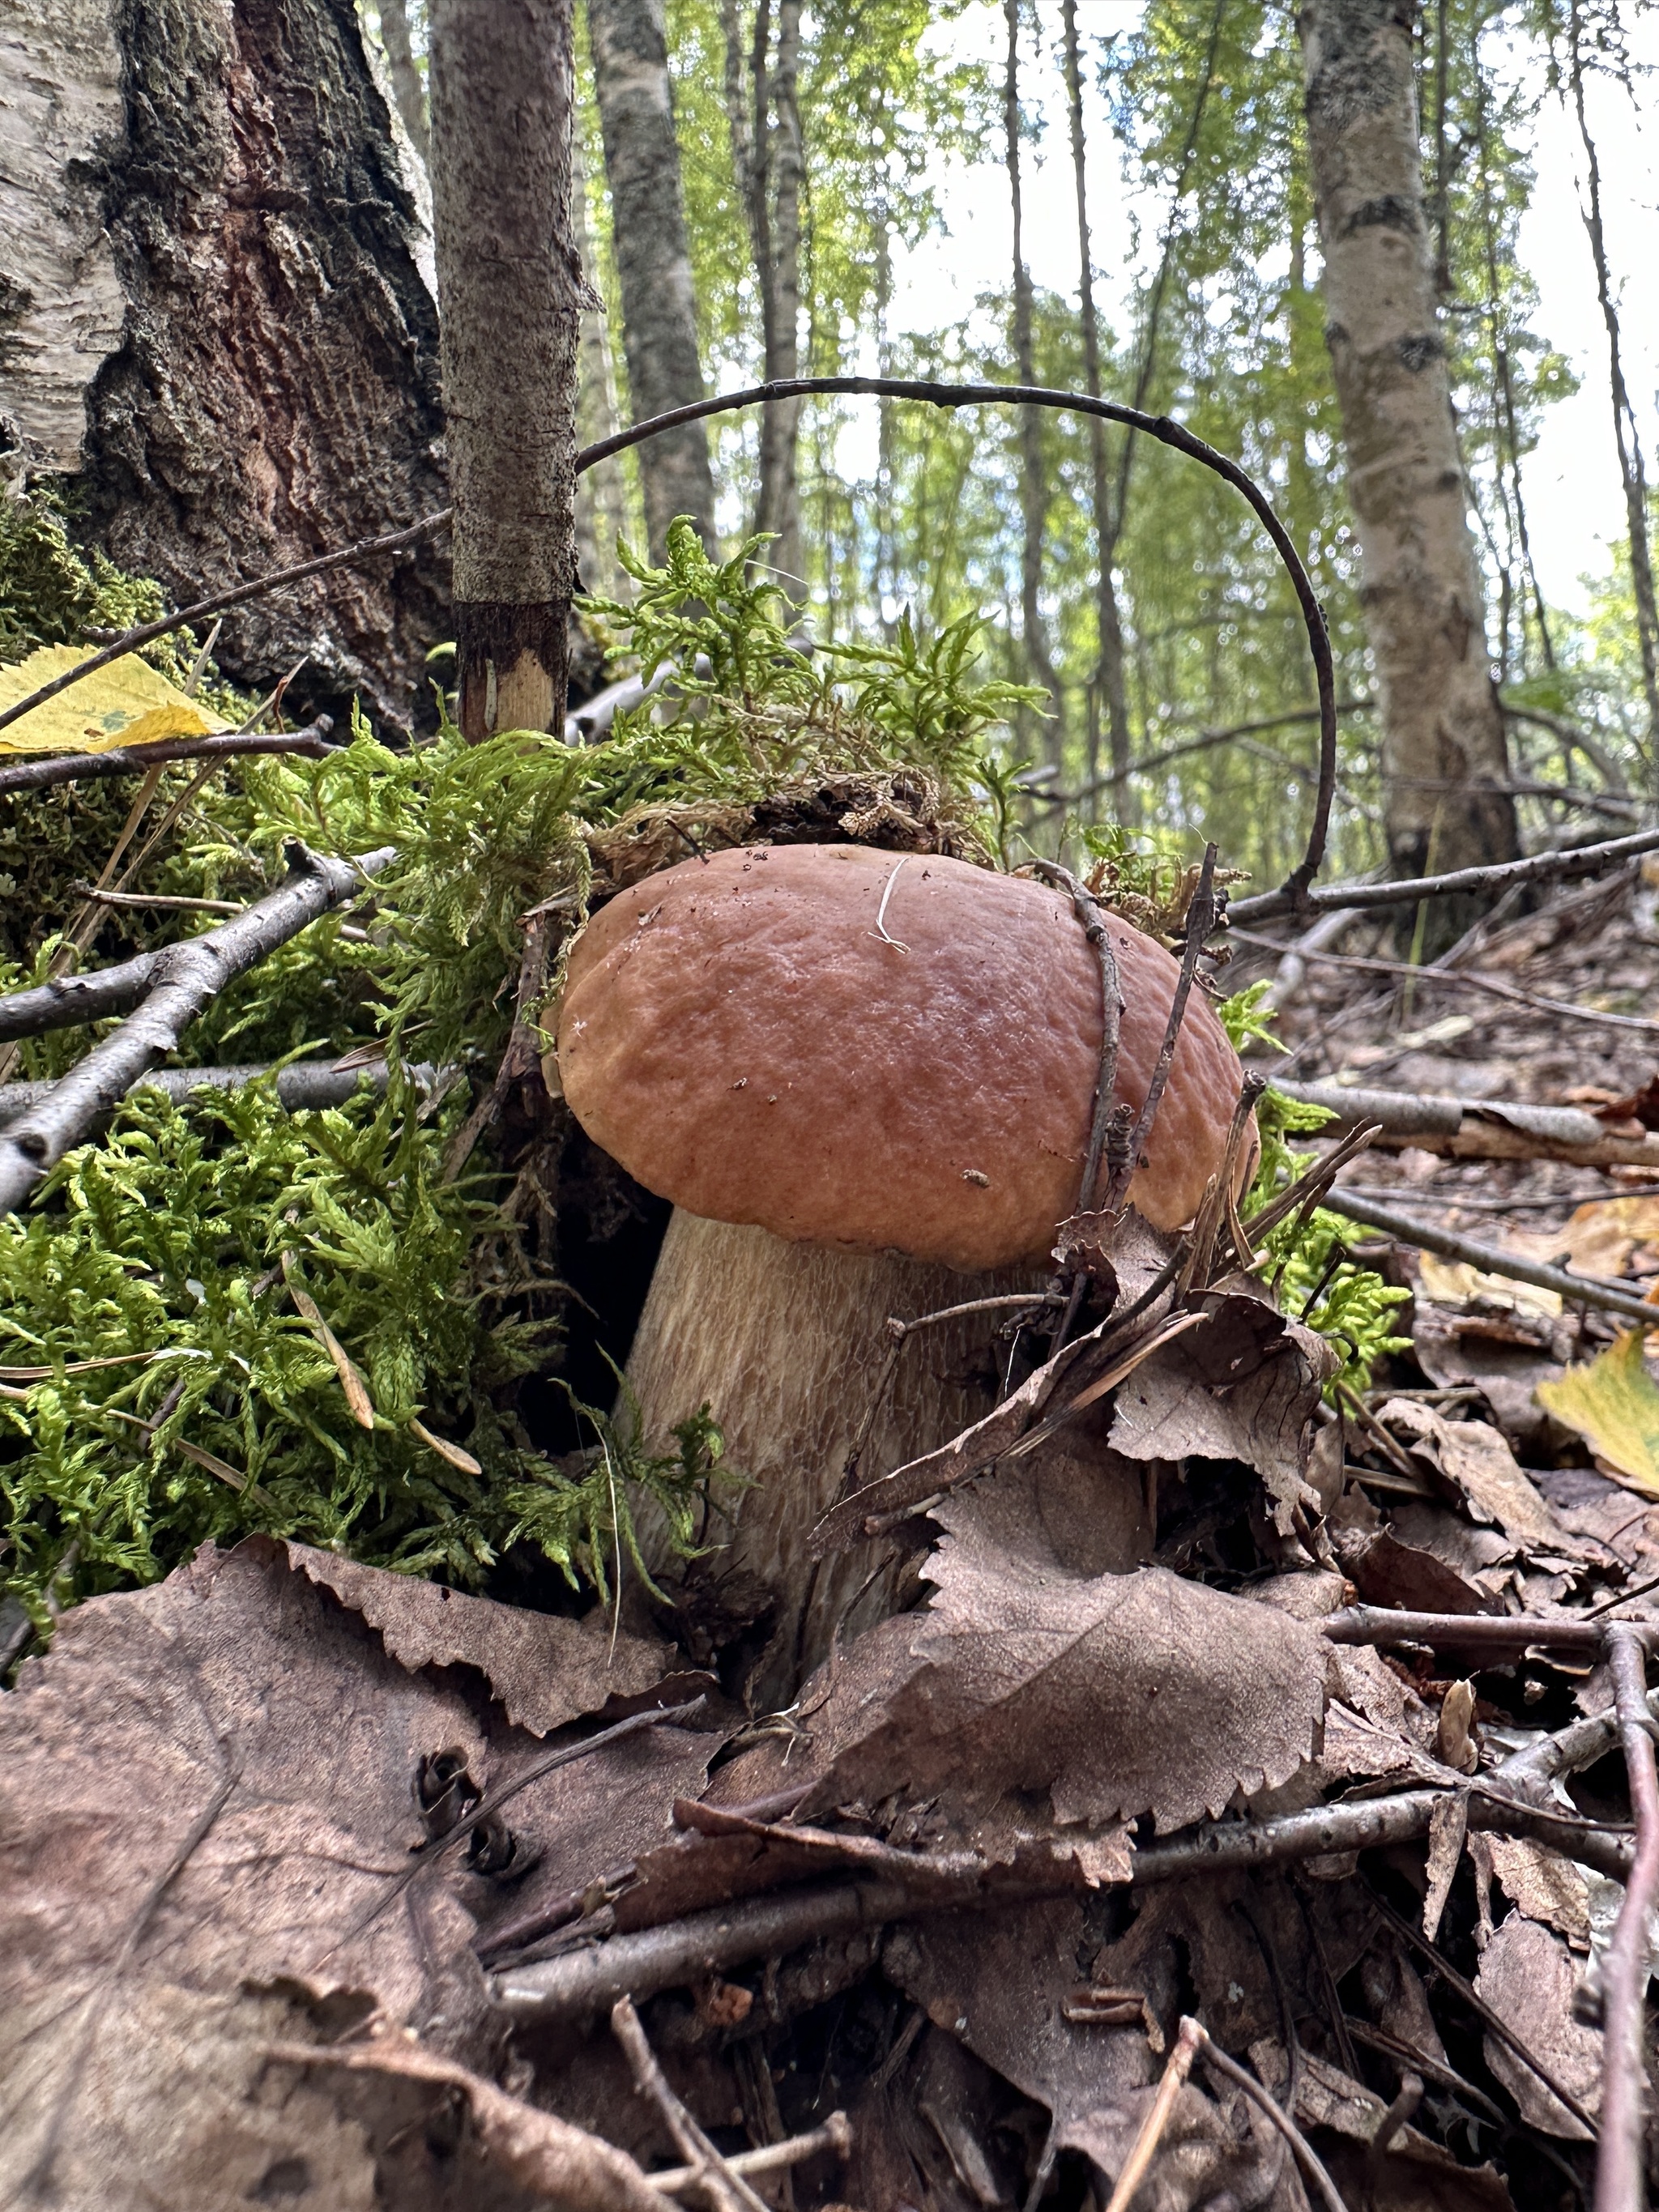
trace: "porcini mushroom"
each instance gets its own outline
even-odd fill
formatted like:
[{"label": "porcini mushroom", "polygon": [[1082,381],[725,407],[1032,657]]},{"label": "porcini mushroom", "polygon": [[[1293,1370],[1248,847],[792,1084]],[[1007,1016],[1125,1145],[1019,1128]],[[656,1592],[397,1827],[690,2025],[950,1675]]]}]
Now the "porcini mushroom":
[{"label": "porcini mushroom", "polygon": [[[1068,899],[1045,884],[939,857],[836,845],[756,846],[688,861],[648,878],[598,911],[573,950],[556,1030],[559,1078],[575,1118],[635,1179],[676,1206],[627,1370],[647,1436],[659,1436],[708,1401],[734,1466],[750,1478],[726,1562],[763,1577],[778,1601],[775,1691],[824,1655],[836,1620],[870,1568],[855,1556],[823,1564],[808,1589],[805,1533],[835,1497],[885,1348],[884,1324],[1003,1291],[1041,1288],[1058,1224],[1076,1210],[1098,1074],[1103,1017],[1100,968]],[[1212,1010],[1196,992],[1187,1006],[1164,1097],[1127,1195],[1144,1218],[1165,1230],[1190,1220],[1222,1162],[1243,1072]],[[980,1316],[932,1331],[908,1352],[866,1455],[866,1477],[937,1446],[988,1409],[989,1348],[998,1316]],[[1138,1111],[1164,1038],[1179,969],[1164,948],[1113,916],[1109,933],[1124,1000],[1114,1097]]]}]

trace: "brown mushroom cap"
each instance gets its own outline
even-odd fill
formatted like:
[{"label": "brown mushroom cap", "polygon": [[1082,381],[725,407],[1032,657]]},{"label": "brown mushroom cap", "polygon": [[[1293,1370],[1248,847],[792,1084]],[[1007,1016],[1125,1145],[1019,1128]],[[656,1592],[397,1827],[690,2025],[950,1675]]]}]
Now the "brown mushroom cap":
[{"label": "brown mushroom cap", "polygon": [[[850,1250],[893,1250],[969,1271],[1045,1258],[1058,1223],[1073,1212],[1089,1135],[1102,1033],[1101,974],[1069,901],[1048,886],[933,855],[899,856],[857,846],[803,845],[733,849],[653,874],[594,915],[572,953],[556,1038],[564,1094],[584,1129],[646,1187],[693,1213]],[[1132,1202],[1158,1228],[1189,1220],[1221,1163],[1243,1071],[1211,1007],[1194,990]],[[1179,969],[1168,951],[1115,917],[1110,929],[1125,1003],[1115,1097],[1139,1110],[1162,1042]]]}]

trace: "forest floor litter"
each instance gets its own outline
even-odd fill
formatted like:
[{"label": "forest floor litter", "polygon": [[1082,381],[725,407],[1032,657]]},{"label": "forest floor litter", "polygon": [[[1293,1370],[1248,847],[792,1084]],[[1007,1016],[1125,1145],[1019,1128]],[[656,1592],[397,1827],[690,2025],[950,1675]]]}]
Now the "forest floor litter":
[{"label": "forest floor litter", "polygon": [[[252,2173],[261,2201],[647,2208],[673,2194],[731,2211],[830,2204],[967,2212],[1007,2205],[1522,2208],[1583,2202],[1612,2063],[1603,2021],[1632,1843],[1615,1704],[1619,1664],[1659,1620],[1659,1395],[1626,1318],[1506,1273],[1507,1261],[1582,1275],[1641,1299],[1659,1279],[1659,1171],[1574,1158],[1607,1137],[1659,1157],[1659,1053],[1638,1018],[1659,976],[1659,871],[1649,861],[1490,922],[1453,953],[1449,975],[1512,984],[1548,1007],[1389,967],[1389,924],[1358,916],[1334,955],[1239,944],[1223,988],[1273,976],[1285,1057],[1250,1061],[1322,1101],[1354,1092],[1360,1139],[1299,1138],[1336,1187],[1480,1247],[1485,1267],[1356,1230],[1362,1255],[1401,1292],[1395,1351],[1368,1381],[1238,1267],[1237,1218],[1118,1251],[1116,1304],[956,1443],[857,1492],[820,1526],[824,1547],[879,1534],[908,1556],[921,1604],[845,1638],[784,1711],[745,1710],[739,1675],[639,1591],[565,1615],[532,1613],[262,1536],[201,1554],[159,1585],[76,1607],[0,1705],[14,1824],[3,1888],[8,2184],[80,2200],[118,2164],[188,2208]],[[1436,1114],[1379,1127],[1377,1094],[1458,1105],[1512,1144],[1507,1157],[1434,1151]],[[1593,1125],[1539,1123],[1505,1109],[1573,1109]],[[1576,1024],[1558,1002],[1627,1017]]]}]

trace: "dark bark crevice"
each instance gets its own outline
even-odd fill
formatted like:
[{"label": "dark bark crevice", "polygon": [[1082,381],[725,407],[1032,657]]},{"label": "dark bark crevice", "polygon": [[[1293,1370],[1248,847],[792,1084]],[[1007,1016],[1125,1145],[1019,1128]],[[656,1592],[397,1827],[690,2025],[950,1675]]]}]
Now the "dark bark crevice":
[{"label": "dark bark crevice", "polygon": [[[122,0],[112,14],[122,64],[126,136],[102,167],[103,213],[126,311],[121,342],[88,386],[82,501],[91,533],[125,569],[156,577],[180,600],[415,520],[446,501],[434,301],[420,268],[426,242],[354,10],[345,0],[243,0],[222,15],[170,0]],[[354,690],[377,717],[407,723],[423,654],[448,626],[443,556],[425,546],[377,569],[341,574],[252,605],[228,618],[217,656],[231,675],[258,684],[308,658],[291,696],[302,708],[339,708]]]}]

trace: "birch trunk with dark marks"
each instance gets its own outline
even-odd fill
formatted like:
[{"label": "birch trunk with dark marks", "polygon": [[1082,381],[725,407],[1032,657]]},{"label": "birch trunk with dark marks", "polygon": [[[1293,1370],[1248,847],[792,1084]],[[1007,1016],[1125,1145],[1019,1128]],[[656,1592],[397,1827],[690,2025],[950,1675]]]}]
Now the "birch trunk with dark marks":
[{"label": "birch trunk with dark marks", "polygon": [[[1106,425],[1097,417],[1089,422],[1092,507],[1097,547],[1097,665],[1092,684],[1086,782],[1092,787],[1098,779],[1100,720],[1104,709],[1113,778],[1114,813],[1124,817],[1131,795],[1128,778],[1131,744],[1122,631],[1114,574],[1115,541],[1109,478]],[[1094,295],[1080,55],[1075,0],[1062,0],[1063,52],[1077,214],[1079,262],[1079,303],[1086,390],[1095,398],[1103,395],[1099,325]]]},{"label": "birch trunk with dark marks", "polygon": [[[613,214],[613,248],[620,289],[620,321],[633,419],[642,419],[697,402],[706,395],[699,351],[695,301],[661,0],[587,0],[587,19],[606,173]],[[638,453],[652,558],[663,558],[668,524],[678,516],[688,515],[707,549],[715,549],[714,489],[705,427],[693,422],[653,440]]]},{"label": "birch trunk with dark marks", "polygon": [[[801,0],[779,0],[775,52],[773,37],[773,0],[757,0],[746,61],[739,0],[721,0],[720,17],[725,49],[725,93],[732,158],[750,239],[762,316],[763,374],[767,380],[787,380],[799,374],[800,202],[805,162],[798,94]],[[799,401],[765,409],[759,428],[759,483],[755,527],[775,537],[767,558],[798,591],[802,560],[798,487]]]},{"label": "birch trunk with dark marks", "polygon": [[[17,471],[67,477],[87,535],[129,571],[157,578],[179,603],[198,598],[331,547],[399,529],[447,502],[429,238],[350,0],[227,0],[214,8],[165,0],[138,9],[112,0],[16,0],[0,30],[0,223],[8,266],[0,283],[0,444]],[[332,575],[254,602],[228,617],[216,654],[228,674],[258,688],[309,657],[289,698],[307,716],[359,695],[375,718],[406,726],[426,651],[448,630],[446,559],[430,545],[394,561]]]},{"label": "birch trunk with dark marks", "polygon": [[572,0],[502,0],[485,9],[464,0],[433,0],[429,53],[434,215],[442,328],[443,388],[454,497],[453,586],[460,726],[471,743],[506,730],[562,728],[568,672],[568,619],[575,581],[574,523],[576,366],[580,313],[595,301],[582,276],[571,210],[574,56]]},{"label": "birch trunk with dark marks", "polygon": [[[1511,858],[1516,844],[1504,725],[1488,662],[1485,607],[1438,319],[1418,135],[1411,45],[1414,11],[1402,0],[1310,0],[1298,18],[1305,62],[1310,158],[1323,253],[1327,333],[1343,422],[1348,485],[1362,555],[1362,599],[1376,671],[1390,861],[1397,875],[1444,871]],[[1440,902],[1428,927],[1437,939],[1463,926],[1450,901]]]},{"label": "birch trunk with dark marks", "polygon": [[[1022,637],[1028,676],[1048,689],[1051,719],[1043,726],[1048,757],[1058,764],[1064,755],[1063,702],[1042,614],[1041,596],[1044,536],[1048,505],[1043,460],[1042,419],[1037,409],[1020,409],[1018,435],[1022,523],[1021,605]],[[1006,154],[1012,222],[1013,331],[1017,380],[1026,385],[1036,385],[1033,287],[1024,254],[1018,65],[1019,0],[1005,0],[1007,52],[1004,92]]]}]

